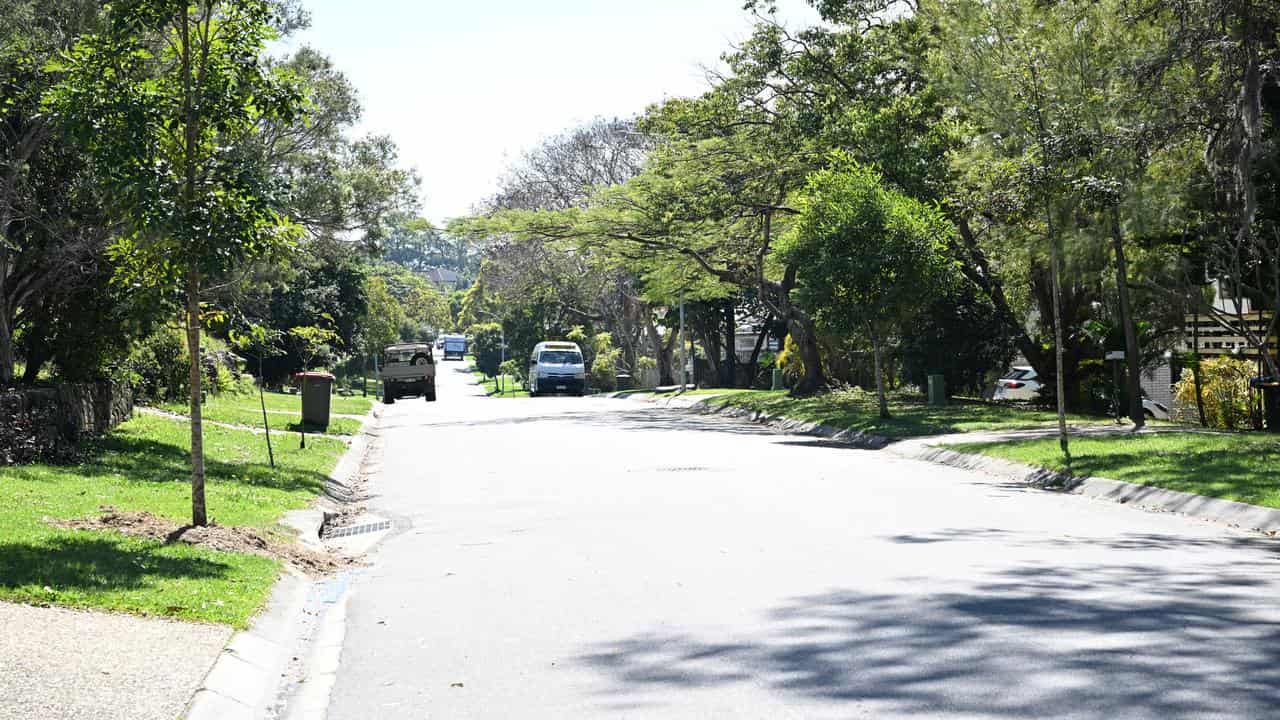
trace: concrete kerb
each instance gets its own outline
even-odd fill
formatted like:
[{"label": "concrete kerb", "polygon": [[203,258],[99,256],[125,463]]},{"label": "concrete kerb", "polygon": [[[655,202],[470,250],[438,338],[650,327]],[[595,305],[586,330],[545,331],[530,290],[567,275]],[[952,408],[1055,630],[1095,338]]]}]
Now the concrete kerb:
[{"label": "concrete kerb", "polygon": [[[708,403],[714,396],[656,398],[650,397],[636,399],[673,409],[740,419],[773,427],[785,433],[820,437],[855,448],[887,451],[899,457],[980,472],[1012,482],[1055,492],[1064,492],[1141,508],[1150,511],[1172,513],[1240,529],[1275,535],[1280,532],[1280,510],[1099,477],[1082,477],[977,454],[962,453],[948,448],[947,443],[1013,439],[1053,435],[1055,431],[1019,431],[940,436],[899,440],[820,423],[798,421],[740,408]],[[1114,433],[1114,430],[1101,430],[1099,434]]]},{"label": "concrete kerb", "polygon": [[[268,715],[283,687],[290,661],[303,636],[304,628],[299,621],[317,583],[295,571],[284,572],[273,590],[265,610],[254,620],[249,629],[234,635],[189,703],[185,720],[257,720]],[[330,514],[324,510],[324,505],[350,501],[353,483],[367,454],[369,429],[381,418],[382,406],[375,404],[359,434],[354,437],[326,483],[323,497],[314,508],[289,512],[282,519],[282,523],[297,530],[299,542],[312,550],[325,551],[321,537]]]}]

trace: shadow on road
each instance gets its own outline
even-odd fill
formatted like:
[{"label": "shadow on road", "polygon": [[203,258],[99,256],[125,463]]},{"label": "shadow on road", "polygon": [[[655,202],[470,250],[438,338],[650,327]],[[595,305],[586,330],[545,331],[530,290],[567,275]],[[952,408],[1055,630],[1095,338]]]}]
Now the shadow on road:
[{"label": "shadow on road", "polygon": [[[765,632],[746,638],[709,637],[656,631],[589,648],[579,661],[609,678],[615,694],[716,686],[748,681],[865,713],[869,701],[877,711],[915,717],[1070,718],[1273,718],[1280,703],[1280,626],[1249,611],[1271,600],[1254,594],[1271,562],[1244,569],[1201,568],[1181,574],[1139,565],[1014,568],[964,592],[917,595],[871,594],[848,589],[794,599],[767,612]],[[1136,535],[1127,542],[1157,546],[1168,538]],[[906,539],[899,542],[947,541]]]},{"label": "shadow on road", "polygon": [[[718,433],[722,434],[781,437],[781,433],[763,426],[745,424],[735,420],[693,416],[662,410],[642,411],[581,411],[547,412],[528,415],[513,415],[476,419],[430,416],[427,422],[420,422],[412,418],[405,418],[396,422],[383,422],[382,429],[445,427],[459,428],[516,427],[527,424],[566,423],[623,431],[646,432],[667,432],[674,431]],[[545,399],[536,402],[549,402]]]}]

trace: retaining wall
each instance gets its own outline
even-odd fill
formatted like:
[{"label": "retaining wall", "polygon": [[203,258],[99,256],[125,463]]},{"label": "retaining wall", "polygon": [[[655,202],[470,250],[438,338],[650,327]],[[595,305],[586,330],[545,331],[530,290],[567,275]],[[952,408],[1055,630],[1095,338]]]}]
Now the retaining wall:
[{"label": "retaining wall", "polygon": [[109,382],[92,383],[70,383],[52,387],[0,391],[0,465],[29,463],[39,461],[66,461],[75,458],[77,447],[87,438],[105,433],[131,417],[133,408],[132,392],[127,385]]}]

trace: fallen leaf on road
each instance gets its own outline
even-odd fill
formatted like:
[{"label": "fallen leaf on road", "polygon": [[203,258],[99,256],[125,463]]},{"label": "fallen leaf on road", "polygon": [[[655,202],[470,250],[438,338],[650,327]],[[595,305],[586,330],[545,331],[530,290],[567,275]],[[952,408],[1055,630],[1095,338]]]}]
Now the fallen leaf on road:
[{"label": "fallen leaf on road", "polygon": [[460,682],[454,682],[456,683],[451,683],[450,687],[453,688],[462,688],[464,687],[464,683]]}]

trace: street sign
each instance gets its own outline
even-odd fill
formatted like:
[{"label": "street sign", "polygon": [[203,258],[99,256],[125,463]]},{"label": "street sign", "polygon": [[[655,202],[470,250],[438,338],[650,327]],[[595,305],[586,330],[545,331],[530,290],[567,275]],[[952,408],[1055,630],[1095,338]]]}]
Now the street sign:
[{"label": "street sign", "polygon": [[1105,360],[1110,361],[1114,360],[1119,361],[1125,359],[1125,351],[1108,351],[1105,355]]}]

